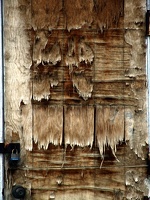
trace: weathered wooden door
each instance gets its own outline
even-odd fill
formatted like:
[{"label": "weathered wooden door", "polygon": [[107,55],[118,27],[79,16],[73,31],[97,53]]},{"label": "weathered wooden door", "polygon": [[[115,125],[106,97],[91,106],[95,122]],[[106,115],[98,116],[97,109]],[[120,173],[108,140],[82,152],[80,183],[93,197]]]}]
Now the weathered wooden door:
[{"label": "weathered wooden door", "polygon": [[146,106],[146,95],[145,22],[146,0],[75,0],[4,0],[4,39],[5,61],[5,133],[6,143],[18,141],[21,145],[20,160],[16,167],[10,165],[7,158],[5,162],[5,196],[7,200],[14,199],[11,193],[12,186],[17,184],[26,188],[26,195],[24,199],[41,200],[55,199],[64,200],[71,200],[136,199],[142,199],[148,195],[147,170],[147,165],[146,161],[147,153],[146,143],[147,139]]}]

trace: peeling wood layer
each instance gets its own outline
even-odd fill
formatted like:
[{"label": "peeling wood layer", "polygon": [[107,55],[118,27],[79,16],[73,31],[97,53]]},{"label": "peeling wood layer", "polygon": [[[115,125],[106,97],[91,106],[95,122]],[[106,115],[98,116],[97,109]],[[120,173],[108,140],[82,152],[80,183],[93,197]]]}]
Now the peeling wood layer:
[{"label": "peeling wood layer", "polygon": [[[63,28],[68,30],[69,31],[73,29],[79,29],[85,26],[86,26],[90,27],[94,22],[100,30],[102,30],[107,27],[107,28],[113,25],[118,23],[120,15],[123,13],[123,0],[118,1],[116,0],[112,0],[104,2],[102,1],[104,0],[91,0],[93,1],[85,0],[77,0],[76,3],[72,0],[58,1],[60,0],[48,0],[40,1],[34,0],[32,3],[32,21],[31,23],[34,30],[39,29],[43,29],[50,30],[58,28],[62,26]],[[62,25],[61,23],[62,19],[60,18],[63,18],[64,23]],[[41,4],[40,9],[39,8],[39,4],[40,6]]]},{"label": "peeling wood layer", "polygon": [[85,146],[91,146],[92,148],[94,137],[94,108],[92,107],[85,106],[83,107],[75,106],[71,106],[69,107],[65,107],[65,116],[64,114],[65,120],[65,126],[64,130],[65,134],[65,143],[66,145],[70,144],[71,146],[75,146],[75,145],[84,147]]},{"label": "peeling wood layer", "polygon": [[[9,5],[5,4],[5,8],[12,9],[14,19],[20,16],[20,22],[18,19],[15,24],[10,15],[6,12],[7,23],[5,29],[7,39],[5,52],[7,65],[6,70],[6,78],[5,80],[7,93],[6,94],[7,103],[6,122],[6,128],[8,135],[11,135],[11,131],[19,133],[21,138],[24,135],[29,135],[29,138],[33,138],[33,129],[37,130],[36,124],[42,127],[43,120],[47,120],[48,113],[45,108],[41,109],[45,103],[47,107],[56,105],[61,107],[60,115],[65,117],[67,121],[67,113],[63,114],[63,107],[69,105],[73,106],[84,105],[94,107],[102,107],[105,111],[105,106],[115,105],[118,110],[124,105],[126,110],[132,107],[133,112],[139,112],[132,120],[133,128],[136,134],[135,138],[132,133],[124,137],[125,133],[121,132],[121,139],[130,140],[131,146],[134,150],[136,140],[142,139],[141,147],[135,148],[135,152],[140,156],[137,149],[141,149],[146,139],[146,128],[141,136],[138,126],[138,122],[141,116],[144,116],[146,112],[143,97],[146,99],[145,92],[145,77],[144,58],[144,52],[141,54],[144,45],[142,28],[125,31],[120,13],[123,13],[122,1],[113,1],[105,3],[100,1],[91,1],[90,5],[78,0],[76,6],[77,11],[83,8],[83,15],[79,14],[76,24],[81,25],[80,30],[73,30],[68,32],[67,27],[59,27],[59,17],[55,21],[50,16],[50,22],[46,17],[48,13],[55,12],[60,15],[68,10],[71,11],[72,5],[66,0],[63,5],[61,1],[56,7],[56,2],[51,2],[53,6],[50,9],[47,1],[42,2],[41,10],[36,9],[38,5],[36,1],[31,4],[16,2]],[[82,28],[83,24],[80,22],[85,20],[87,7],[93,12],[97,12],[103,11],[107,17],[104,19],[110,18],[111,10],[115,8],[114,19],[120,19],[115,30],[106,25],[107,29],[102,33],[97,32],[94,25],[90,27]],[[116,132],[116,141],[110,141],[105,135],[104,140],[98,141],[101,145],[100,150],[102,154],[103,144],[108,143],[114,151],[116,143],[120,140]],[[29,109],[33,107],[43,115],[39,123],[32,123],[39,116],[33,114]],[[32,10],[31,21],[28,17],[26,22],[20,27],[21,20]],[[38,132],[34,133],[35,141],[40,143],[40,139],[45,132],[41,130],[41,137]],[[122,119],[126,114],[125,110],[119,126],[115,120],[114,130],[117,125],[119,131],[123,123],[129,124]],[[12,51],[9,47],[17,44],[18,51]],[[44,146],[48,147],[48,142],[53,142],[55,141],[47,139],[47,145],[44,141],[40,146]],[[91,121],[96,121],[96,125],[99,130],[98,116]],[[63,137],[61,132],[61,136],[55,144],[60,144]],[[103,115],[107,115],[105,121],[109,121],[109,117],[106,110]],[[32,149],[32,144],[25,144],[28,149]],[[94,140],[91,140],[83,143],[88,144],[92,144]],[[35,23],[33,29],[30,28],[29,23]],[[46,21],[52,24],[51,28],[49,29]],[[104,22],[99,15],[98,14],[100,22]],[[71,111],[70,115],[74,116],[74,111]],[[10,33],[14,35],[7,34],[9,29],[11,29]],[[67,17],[71,22],[74,17],[72,18]],[[57,22],[53,25],[51,20]],[[63,119],[60,120],[61,127]],[[143,126],[146,126],[146,119]],[[42,14],[43,9],[46,14]],[[38,21],[38,17],[43,19]],[[16,36],[16,26],[18,29]],[[29,120],[25,120],[27,115]],[[18,7],[21,8],[18,13]],[[124,17],[126,20],[126,11]],[[12,20],[12,26],[9,25]],[[138,45],[138,50],[135,49]]]},{"label": "peeling wood layer", "polygon": [[[62,140],[63,122],[63,107],[61,106],[44,106],[34,105],[33,112],[33,137],[36,144],[38,141],[39,148],[42,148],[47,149],[50,142],[51,143],[55,145],[60,145],[62,144]],[[43,126],[40,125],[43,124]]]},{"label": "peeling wood layer", "polygon": [[21,159],[18,170],[6,165],[6,185],[7,189],[6,194],[8,200],[12,199],[10,191],[14,183],[20,184],[27,188],[27,199],[71,199],[107,199],[141,199],[148,194],[147,184],[145,180],[147,171],[146,155],[147,151],[145,147],[147,140],[146,101],[146,84],[144,26],[146,1],[122,0],[103,1],[99,0],[77,0],[75,5],[73,0],[39,0],[12,0],[4,2],[5,68],[5,116],[6,142],[21,142]]},{"label": "peeling wood layer", "polygon": [[112,107],[109,106],[105,107],[97,107],[96,110],[97,117],[96,122],[96,134],[98,142],[98,145],[100,150],[100,154],[103,155],[106,145],[109,145],[111,148],[114,154],[115,154],[116,150],[116,146],[120,140],[120,142],[121,142],[125,140],[124,129],[125,131],[124,123],[125,125],[124,118],[124,108],[122,107]]}]

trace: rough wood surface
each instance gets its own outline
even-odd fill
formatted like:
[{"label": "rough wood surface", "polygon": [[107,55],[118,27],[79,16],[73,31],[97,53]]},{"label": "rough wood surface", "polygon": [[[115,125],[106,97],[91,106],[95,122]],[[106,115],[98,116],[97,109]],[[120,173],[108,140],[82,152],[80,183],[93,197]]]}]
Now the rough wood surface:
[{"label": "rough wood surface", "polygon": [[[62,144],[63,120],[63,107],[61,106],[48,106],[34,105],[33,112],[33,136],[35,143],[38,143],[40,149],[41,148],[47,149],[50,142],[51,143],[55,145],[60,145]],[[40,125],[43,124],[43,126]]]},{"label": "rough wood surface", "polygon": [[75,4],[73,0],[5,0],[4,5],[5,89],[5,117],[6,143],[20,141],[21,145],[21,159],[18,168],[13,168],[5,161],[6,169],[6,186],[5,195],[7,200],[12,200],[11,187],[15,184],[20,184],[27,188],[26,199],[38,200],[57,199],[91,200],[96,199],[112,199],[116,200],[129,199],[141,199],[148,195],[147,169],[146,156],[147,150],[145,146],[147,141],[146,80],[145,55],[145,20],[146,0],[119,0],[110,0],[106,1],[100,0],[77,0]]},{"label": "rough wood surface", "polygon": [[141,199],[147,195],[148,189],[145,185],[145,176],[147,169],[146,161],[141,161],[126,144],[124,144],[117,146],[118,151],[116,153],[117,159],[120,161],[118,162],[111,152],[109,148],[106,148],[102,167],[101,164],[102,160],[98,148],[94,148],[90,149],[87,147],[82,148],[76,147],[73,149],[69,147],[65,150],[63,148],[50,145],[47,151],[38,149],[38,146],[34,146],[34,151],[26,152],[24,164],[17,169],[9,169],[9,176],[11,179],[12,183],[17,183],[22,185],[27,188],[28,199],[48,199],[53,194],[56,199],[70,199],[70,195],[75,200],[81,199],[85,200],[87,198],[91,200],[96,199],[131,199],[132,197],[135,199]]},{"label": "rough wood surface", "polygon": [[65,116],[64,114],[65,120],[64,132],[65,134],[65,144],[68,145],[75,146],[75,145],[84,147],[85,146],[90,146],[92,147],[94,139],[94,109],[93,107],[83,106],[85,107],[79,106],[71,106],[69,107],[65,107]]},{"label": "rough wood surface", "polygon": [[103,155],[106,145],[110,146],[112,150],[112,151],[115,155],[116,149],[116,145],[120,142],[125,140],[125,136],[124,134],[125,126],[124,128],[125,121],[124,114],[125,110],[124,107],[120,107],[108,106],[104,107],[100,106],[102,107],[96,107],[96,116],[97,114],[96,123],[96,133],[100,154]]}]

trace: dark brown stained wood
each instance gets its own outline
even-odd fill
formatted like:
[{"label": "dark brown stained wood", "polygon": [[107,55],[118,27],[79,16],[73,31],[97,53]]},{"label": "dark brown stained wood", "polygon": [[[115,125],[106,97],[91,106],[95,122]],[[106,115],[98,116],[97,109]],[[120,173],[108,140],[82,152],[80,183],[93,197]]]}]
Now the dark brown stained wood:
[{"label": "dark brown stained wood", "polygon": [[[56,28],[59,21],[61,11],[62,7],[62,1],[56,0],[33,0],[31,1],[32,9],[32,18],[31,16],[32,22],[32,26],[35,30],[37,29],[41,29],[50,30]],[[39,8],[40,5],[40,10]]]},{"label": "dark brown stained wood", "polygon": [[[66,14],[66,25],[68,30],[70,31],[72,29],[78,29],[84,26],[85,25],[91,25],[92,21],[93,23],[93,18],[92,14],[94,7],[94,3],[95,2],[86,0],[84,1],[78,1],[78,0],[75,2],[72,0],[71,1],[67,0],[64,3]],[[78,16],[77,14],[78,12]]]},{"label": "dark brown stained wood", "polygon": [[[86,26],[90,26],[93,24],[91,23],[96,23],[97,27],[99,27],[99,28],[102,32],[104,28],[111,26],[118,22],[120,16],[123,10],[123,1],[117,1],[113,0],[111,1],[107,1],[103,2],[102,0],[91,1],[87,0],[78,0],[76,3],[72,0],[71,1],[67,0],[65,1],[64,2],[64,6],[66,13],[66,24],[67,28],[70,32],[71,29],[78,29],[84,27],[84,25]],[[78,12],[78,16],[77,14]]]},{"label": "dark brown stained wood", "polygon": [[[73,198],[77,199],[81,198],[84,200],[87,198],[93,199],[104,199],[104,197],[108,199],[116,198],[116,200],[125,198],[129,196],[135,195],[139,199],[146,194],[147,190],[144,186],[144,178],[146,171],[146,162],[137,157],[134,153],[127,145],[123,145],[117,146],[118,151],[116,153],[117,158],[119,162],[116,159],[112,154],[109,148],[106,148],[103,165],[100,170],[101,161],[102,161],[99,154],[99,150],[97,148],[89,149],[88,147],[82,148],[75,147],[74,150],[68,147],[64,153],[64,148],[61,148],[51,145],[47,151],[43,150],[39,150],[37,146],[34,145],[34,151],[26,153],[26,164],[22,167],[17,170],[11,170],[10,174],[12,178],[12,181],[16,181],[27,187],[28,194],[30,191],[32,195],[32,199],[38,199],[39,194],[41,199],[49,197],[53,192],[55,195],[55,199],[69,199],[70,195],[74,195]],[[33,183],[31,185],[27,183]],[[132,184],[135,187],[131,187]]]},{"label": "dark brown stained wood", "polygon": [[[123,14],[123,0],[117,1],[118,0],[113,0],[104,2],[101,0],[90,0],[92,1],[86,0],[78,0],[75,2],[72,0],[58,1],[60,0],[47,0],[41,1],[33,0],[31,3],[32,13],[31,20],[31,24],[34,29],[34,30],[39,29],[43,29],[48,30],[61,28],[66,29],[69,31],[72,29],[79,29],[85,26],[89,27],[95,23],[98,28],[102,31],[103,31],[103,29],[107,27],[114,26],[118,23],[120,15]],[[39,8],[39,4],[40,6],[41,4],[40,9]],[[63,21],[63,25],[62,23],[61,21]]]}]

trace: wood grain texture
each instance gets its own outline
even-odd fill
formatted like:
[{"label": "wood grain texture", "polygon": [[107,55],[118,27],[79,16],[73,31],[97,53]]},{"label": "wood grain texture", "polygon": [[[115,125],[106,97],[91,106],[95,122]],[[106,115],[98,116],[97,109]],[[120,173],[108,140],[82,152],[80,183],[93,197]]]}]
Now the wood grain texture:
[{"label": "wood grain texture", "polygon": [[[29,44],[27,31],[25,29],[30,25],[23,20],[23,16],[27,16],[28,11],[30,13],[31,11],[27,1],[22,2],[14,1],[8,2],[7,0],[4,4],[5,10],[4,16],[5,20],[4,33],[5,36],[4,41],[5,51],[5,61],[6,65],[5,70],[5,90],[8,92],[5,92],[5,105],[6,113],[5,111],[6,129],[6,138],[8,134],[9,141],[11,141],[11,136],[13,132],[19,133],[21,138],[21,126],[20,105],[22,101],[26,104],[30,103],[31,96],[30,73],[31,60],[30,51],[30,44]],[[9,11],[7,10],[11,10],[11,16]],[[27,22],[29,18],[27,17]]]},{"label": "wood grain texture", "polygon": [[[66,13],[66,20],[67,28],[70,32],[71,29],[78,29],[84,27],[85,25],[90,26],[94,21],[101,31],[103,31],[103,29],[107,27],[107,28],[118,22],[119,17],[121,14],[123,7],[123,1],[115,1],[115,0],[103,2],[102,0],[91,1],[85,0],[87,1],[79,0],[74,5],[74,1],[72,1],[66,0],[64,4],[65,9]],[[78,13],[78,15],[75,14]]]},{"label": "wood grain texture", "polygon": [[44,200],[51,199],[70,199],[79,200],[108,199],[112,200],[133,199],[141,199],[148,194],[147,185],[147,166],[146,159],[148,150],[145,146],[147,141],[146,96],[145,42],[145,0],[105,1],[99,0],[87,1],[79,0],[75,3],[71,0],[58,1],[50,0],[39,1],[35,0],[6,0],[4,4],[5,66],[5,100],[6,142],[15,142],[20,140],[21,146],[21,159],[17,168],[9,166],[6,158],[5,167],[6,186],[5,195],[7,200],[12,200],[11,189],[13,184],[20,184],[27,188],[26,199]]},{"label": "wood grain texture", "polygon": [[[61,145],[62,143],[63,122],[63,107],[61,106],[46,106],[34,105],[33,112],[33,132],[33,136],[35,143],[38,143],[39,148],[42,148],[47,149],[50,142],[56,145]],[[40,125],[44,124],[43,125],[43,126]]]},{"label": "wood grain texture", "polygon": [[[56,0],[37,0],[32,0],[32,26],[35,30],[38,29],[45,29],[50,30],[56,28],[60,17],[60,12],[62,8],[62,1]],[[39,8],[40,6],[40,10]]]},{"label": "wood grain texture", "polygon": [[85,107],[79,106],[70,106],[66,107],[65,108],[65,116],[64,114],[65,120],[65,124],[64,128],[65,134],[65,143],[66,145],[70,144],[71,146],[75,146],[75,145],[84,147],[85,146],[91,146],[93,145],[94,135],[94,109],[93,107],[83,106]]},{"label": "wood grain texture", "polygon": [[115,154],[116,150],[116,145],[120,142],[124,140],[124,130],[125,130],[124,126],[125,122],[124,113],[124,107],[114,107],[114,106],[98,107],[97,105],[96,110],[96,133],[100,154],[103,156],[105,149],[105,148],[107,145],[111,147],[113,153]]},{"label": "wood grain texture", "polygon": [[[117,199],[130,199],[135,196],[141,199],[147,194],[147,190],[144,184],[146,170],[146,162],[137,157],[127,145],[123,145],[117,146],[118,151],[115,153],[119,161],[118,163],[108,147],[106,148],[104,161],[100,170],[101,159],[98,148],[89,149],[88,147],[82,148],[76,147],[72,149],[68,146],[65,152],[63,148],[50,145],[48,150],[39,150],[37,146],[34,145],[34,150],[26,153],[26,164],[17,170],[10,170],[10,173],[12,180],[26,187],[29,195],[31,191],[32,197],[28,196],[28,199],[38,199],[38,195],[41,198],[48,199],[53,194],[56,199],[68,199],[72,194],[74,199],[82,198],[83,199],[89,198],[90,199]],[[32,184],[31,186],[27,182]]]}]

